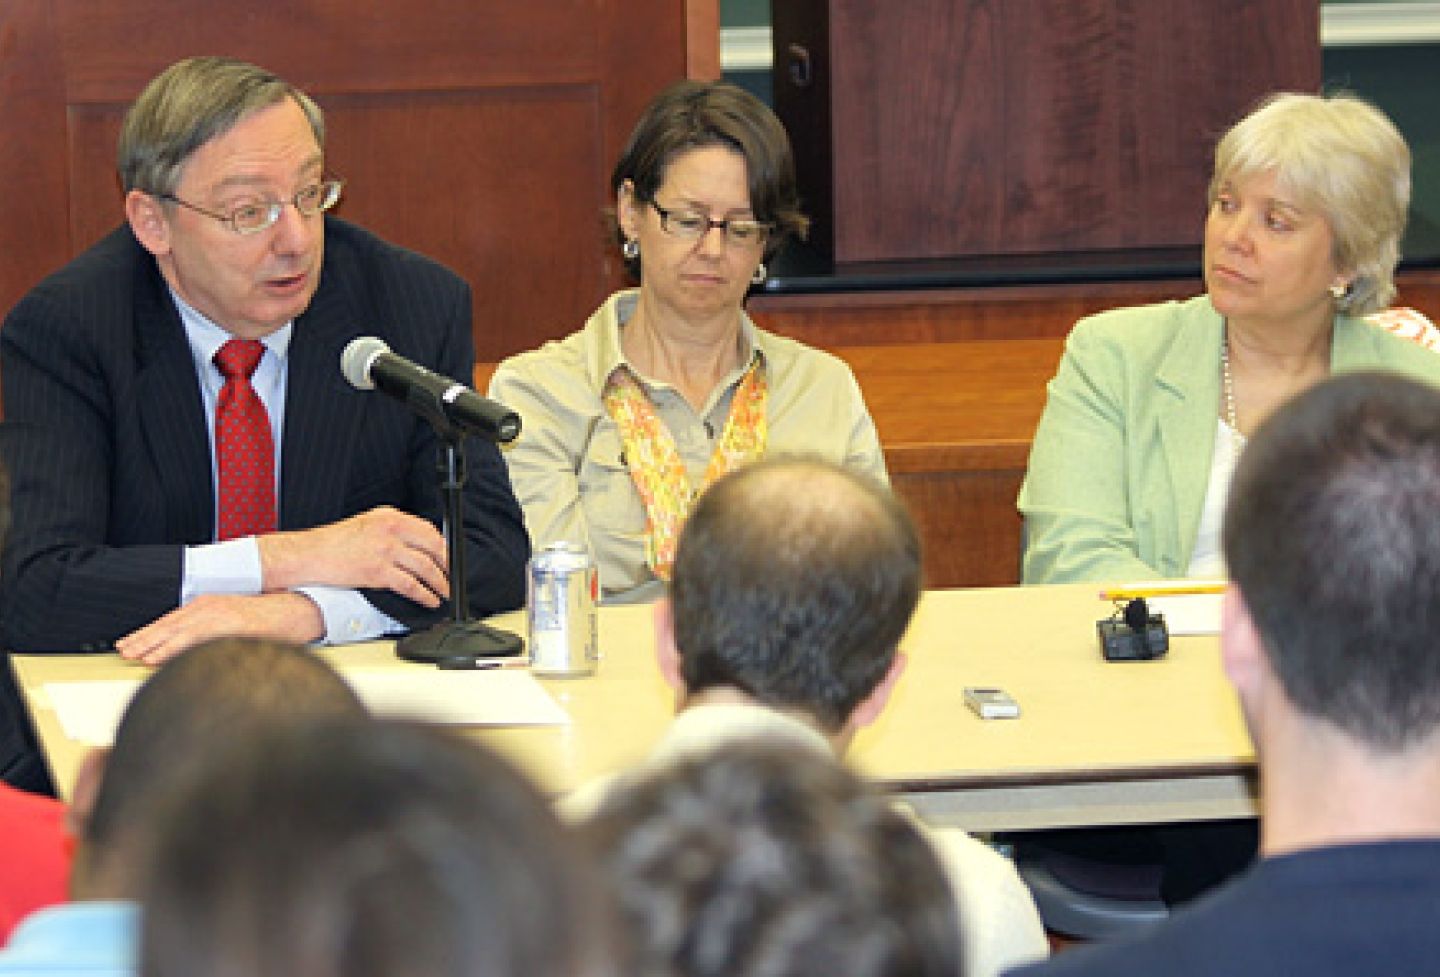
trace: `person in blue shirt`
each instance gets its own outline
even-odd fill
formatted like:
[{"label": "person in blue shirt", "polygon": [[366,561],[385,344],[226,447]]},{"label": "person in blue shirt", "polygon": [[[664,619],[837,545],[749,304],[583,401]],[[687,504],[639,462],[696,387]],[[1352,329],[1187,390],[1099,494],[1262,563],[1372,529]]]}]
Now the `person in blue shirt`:
[{"label": "person in blue shirt", "polygon": [[225,744],[269,728],[316,716],[366,716],[366,711],[348,685],[322,660],[296,645],[236,637],[205,643],[168,661],[142,686],[124,712],[111,749],[93,751],[82,764],[73,793],[72,826],[79,843],[70,880],[72,902],[36,911],[23,919],[0,954],[0,975],[70,973],[127,977],[135,971],[140,916],[135,904],[141,867],[156,827],[155,809],[176,782],[195,766],[205,766]]}]

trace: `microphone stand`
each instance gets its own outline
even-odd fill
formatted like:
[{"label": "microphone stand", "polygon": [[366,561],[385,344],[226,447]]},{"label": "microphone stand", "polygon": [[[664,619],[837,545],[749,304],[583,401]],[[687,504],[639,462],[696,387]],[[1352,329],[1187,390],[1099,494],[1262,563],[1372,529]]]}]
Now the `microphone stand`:
[{"label": "microphone stand", "polygon": [[444,510],[443,525],[449,570],[451,611],[450,619],[399,639],[396,649],[399,658],[451,668],[476,668],[482,659],[519,655],[525,643],[518,635],[492,627],[469,617],[468,584],[465,568],[463,506],[463,493],[466,477],[463,441],[466,434],[447,419],[439,402],[430,403],[424,395],[411,395],[410,405],[430,421],[442,443],[437,458],[437,471]]}]

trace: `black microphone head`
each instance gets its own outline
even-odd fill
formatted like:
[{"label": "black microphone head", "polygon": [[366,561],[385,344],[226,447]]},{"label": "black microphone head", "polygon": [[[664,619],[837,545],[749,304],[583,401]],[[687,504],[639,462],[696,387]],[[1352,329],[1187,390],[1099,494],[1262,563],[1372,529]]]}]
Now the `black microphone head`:
[{"label": "black microphone head", "polygon": [[1128,602],[1124,611],[1124,620],[1131,629],[1138,633],[1144,633],[1150,617],[1148,605],[1144,598],[1136,598]]},{"label": "black microphone head", "polygon": [[390,351],[388,345],[379,338],[366,336],[353,339],[343,350],[341,360],[341,372],[350,384],[359,390],[369,390],[375,387],[370,375],[371,368],[376,357]]}]

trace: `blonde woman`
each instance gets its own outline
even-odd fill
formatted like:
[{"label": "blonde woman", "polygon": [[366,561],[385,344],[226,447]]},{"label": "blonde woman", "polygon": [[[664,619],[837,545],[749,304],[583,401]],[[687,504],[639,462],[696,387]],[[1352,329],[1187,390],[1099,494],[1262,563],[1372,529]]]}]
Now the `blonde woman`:
[{"label": "blonde woman", "polygon": [[1360,319],[1388,305],[1410,194],[1410,153],[1401,135],[1383,113],[1355,96],[1282,93],[1268,98],[1224,135],[1217,148],[1204,235],[1203,264],[1206,293],[1193,299],[1107,312],[1076,324],[1049,393],[1018,502],[1028,536],[1022,578],[1028,583],[1224,575],[1218,544],[1221,514],[1236,459],[1250,434],[1278,405],[1332,373],[1363,368],[1395,370],[1440,383],[1440,356]]}]

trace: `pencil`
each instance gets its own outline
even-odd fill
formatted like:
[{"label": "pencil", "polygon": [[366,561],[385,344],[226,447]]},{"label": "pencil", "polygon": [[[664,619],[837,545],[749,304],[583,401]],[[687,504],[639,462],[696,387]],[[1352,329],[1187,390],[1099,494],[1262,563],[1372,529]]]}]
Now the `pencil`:
[{"label": "pencil", "polygon": [[1100,599],[1114,601],[1160,597],[1194,595],[1217,595],[1223,593],[1227,585],[1223,580],[1197,580],[1153,581],[1114,585],[1100,591]]}]

